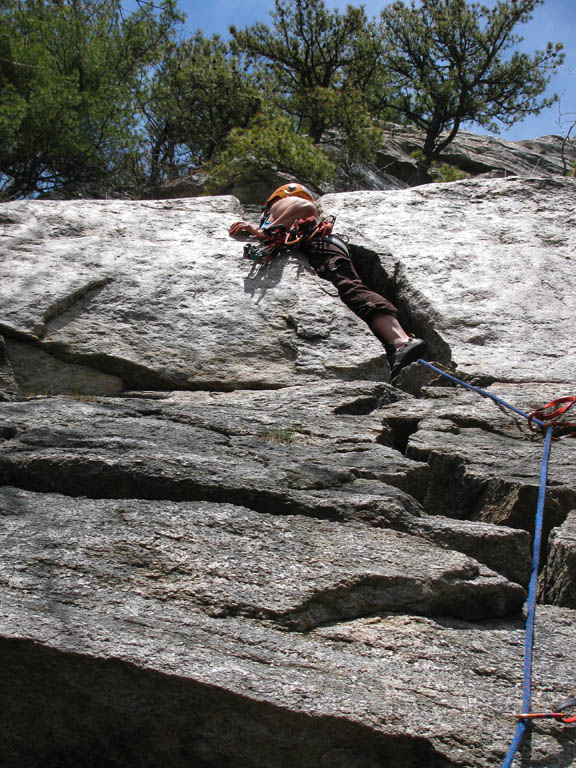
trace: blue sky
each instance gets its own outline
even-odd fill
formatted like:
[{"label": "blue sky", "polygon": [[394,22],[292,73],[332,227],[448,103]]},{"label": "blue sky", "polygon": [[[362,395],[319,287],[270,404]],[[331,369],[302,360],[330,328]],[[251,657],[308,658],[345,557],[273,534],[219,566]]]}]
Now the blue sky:
[{"label": "blue sky", "polygon": [[[536,117],[532,117],[499,134],[504,138],[515,140],[529,139],[550,134],[565,134],[576,119],[576,0],[545,0],[544,4],[536,8],[531,22],[517,27],[517,33],[525,39],[519,48],[528,52],[544,49],[548,41],[564,43],[565,63],[551,80],[547,93],[558,93],[560,101]],[[178,9],[188,15],[183,34],[190,34],[199,28],[207,35],[218,34],[227,39],[229,24],[244,27],[258,21],[268,23],[272,20],[269,14],[274,6],[274,0],[177,0]],[[324,0],[328,8],[344,10],[347,4],[364,5],[368,17],[375,17],[392,0],[366,0],[362,3],[348,0]],[[136,0],[123,0],[123,7],[130,9],[136,5]],[[493,6],[497,0],[484,0],[484,5]],[[471,127],[472,132],[481,132],[477,127]],[[571,135],[576,136],[576,128]]]}]

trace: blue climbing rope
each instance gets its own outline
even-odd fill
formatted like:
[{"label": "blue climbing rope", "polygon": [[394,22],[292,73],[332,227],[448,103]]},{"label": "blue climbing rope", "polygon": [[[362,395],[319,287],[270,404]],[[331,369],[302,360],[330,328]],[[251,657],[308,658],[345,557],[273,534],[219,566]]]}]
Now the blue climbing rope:
[{"label": "blue climbing rope", "polygon": [[[512,411],[530,421],[530,415],[517,408],[498,397],[451,375],[441,369],[422,359],[418,359],[418,363],[429,368],[450,380],[478,394],[483,397],[488,398]],[[544,422],[536,418],[532,418],[532,423],[538,426],[543,427],[547,426]]]},{"label": "blue climbing rope", "polygon": [[[449,374],[424,360],[418,359],[418,363],[431,369],[452,381],[464,387],[490,399],[524,417],[530,422],[546,429],[544,451],[541,464],[539,491],[535,521],[532,554],[532,564],[526,606],[527,613],[525,634],[522,701],[522,713],[529,713],[531,709],[532,679],[532,670],[538,573],[539,569],[544,510],[550,450],[553,433],[553,425],[549,425],[531,415],[527,414],[494,395],[467,383]],[[518,750],[527,727],[527,719],[520,719],[501,768],[510,768]]]},{"label": "blue climbing rope", "polygon": [[[528,714],[531,710],[532,671],[536,602],[536,595],[540,555],[548,466],[553,429],[550,425],[546,430],[544,451],[541,466],[539,491],[533,543],[532,566],[530,577],[528,595],[526,603],[527,612],[524,651],[522,711]],[[517,725],[515,733],[501,768],[510,768],[523,737],[527,727],[527,721],[521,719]]]}]

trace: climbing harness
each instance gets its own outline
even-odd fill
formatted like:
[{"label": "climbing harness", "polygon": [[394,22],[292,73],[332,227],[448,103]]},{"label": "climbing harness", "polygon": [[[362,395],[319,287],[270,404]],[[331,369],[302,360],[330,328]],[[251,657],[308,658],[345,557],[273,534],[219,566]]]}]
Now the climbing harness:
[{"label": "climbing harness", "polygon": [[561,397],[527,414],[494,395],[467,383],[449,374],[424,360],[418,359],[418,363],[433,370],[452,381],[483,396],[488,398],[526,418],[532,430],[541,429],[545,435],[544,451],[541,464],[538,500],[535,519],[531,569],[526,607],[526,622],[524,654],[522,701],[522,714],[515,715],[519,722],[501,768],[510,768],[528,725],[529,721],[541,718],[554,719],[565,724],[576,723],[576,716],[570,716],[563,712],[553,713],[531,713],[532,669],[536,600],[546,487],[550,451],[552,440],[576,436],[576,423],[567,422],[560,419],[576,402],[576,396]]},{"label": "climbing harness", "polygon": [[336,216],[330,216],[318,222],[313,216],[307,218],[297,219],[288,230],[283,226],[272,226],[260,231],[258,239],[245,244],[243,257],[257,263],[266,264],[270,263],[275,255],[285,250],[294,249],[315,238],[327,237],[331,234]]}]

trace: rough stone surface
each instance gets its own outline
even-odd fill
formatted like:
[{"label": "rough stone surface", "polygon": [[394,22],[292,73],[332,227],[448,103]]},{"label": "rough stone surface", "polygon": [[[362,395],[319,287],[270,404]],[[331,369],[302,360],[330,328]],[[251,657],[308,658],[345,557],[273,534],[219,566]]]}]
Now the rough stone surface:
[{"label": "rough stone surface", "polygon": [[[285,255],[266,269],[252,269],[226,234],[229,223],[246,214],[232,196],[160,202],[32,202],[3,204],[0,273],[0,762],[8,768],[189,768],[492,768],[503,761],[521,704],[524,622],[521,609],[530,570],[530,546],[543,441],[522,418],[413,364],[392,387],[381,347],[297,254]],[[427,339],[432,359],[526,412],[574,390],[574,181],[525,178],[459,182],[409,190],[324,196],[323,212],[338,214],[336,230],[348,233],[355,261],[366,281],[399,304],[406,327]],[[534,663],[533,709],[551,710],[573,689],[576,642],[572,545],[576,496],[576,442],[568,439],[552,444]],[[576,760],[574,729],[545,720],[534,724],[517,760],[518,765],[569,768]]]},{"label": "rough stone surface", "polygon": [[444,185],[431,185],[393,193],[362,192],[322,197],[323,211],[337,214],[337,227],[368,248],[389,256],[385,263],[387,273],[395,275],[398,300],[417,332],[429,339],[434,359],[456,364],[460,372],[488,381],[556,383],[560,389],[573,384],[576,355],[571,333],[576,313],[576,299],[568,287],[574,284],[575,258],[572,243],[576,234],[576,181],[571,179],[518,179],[465,181]]},{"label": "rough stone surface", "polygon": [[[6,636],[0,658],[4,686],[0,689],[3,758],[8,768],[25,765],[141,765],[262,766],[342,766],[378,768],[391,765],[447,767],[500,765],[510,740],[521,682],[523,622],[507,619],[479,624],[394,614],[359,619],[303,634],[281,631],[252,618],[212,617],[169,600],[147,601],[144,611],[136,594],[126,615],[118,616],[118,609],[93,611],[79,604],[51,603],[42,596],[25,596],[16,588],[2,587],[1,615]],[[573,610],[541,607],[537,630],[548,639],[537,651],[534,705],[545,709],[558,699],[558,689],[573,684],[572,658],[575,652]],[[525,744],[522,760],[554,768],[568,768],[576,758],[573,729],[542,721]],[[37,716],[47,710],[51,717]]]},{"label": "rough stone surface", "polygon": [[[484,175],[500,177],[516,176],[533,177],[566,176],[576,161],[576,143],[559,135],[546,136],[524,141],[509,141],[488,135],[479,135],[462,130],[440,156],[438,163],[448,165],[473,177]],[[377,154],[377,165],[387,173],[409,184],[413,183],[416,167],[415,152],[422,150],[424,143],[424,134],[415,127],[388,124],[385,130],[382,145]],[[438,169],[432,169],[431,179],[438,175]],[[369,189],[374,187],[360,187]]]},{"label": "rough stone surface", "polygon": [[19,389],[14,372],[13,366],[7,351],[7,345],[4,339],[0,335],[0,400],[5,400],[9,398],[11,393],[17,393]]},{"label": "rough stone surface", "polygon": [[[526,421],[505,408],[500,409],[491,401],[469,391],[431,388],[427,391],[428,397],[384,407],[382,413],[388,426],[386,441],[390,446],[401,440],[406,457],[426,463],[432,469],[427,475],[428,484],[421,498],[425,509],[432,514],[441,514],[473,520],[479,520],[531,530],[538,493],[542,451],[542,434],[529,431]],[[549,482],[545,534],[553,527],[563,523],[570,511],[576,508],[576,443],[572,440],[562,440],[554,445],[554,459],[548,469]],[[555,397],[553,386],[499,385],[490,386],[490,393],[528,414]]]},{"label": "rough stone surface", "polygon": [[352,521],[420,536],[430,542],[465,553],[511,579],[525,585],[528,574],[528,540],[524,531],[452,519],[441,514],[428,517],[417,499],[424,498],[429,481],[427,464],[406,458],[396,448],[380,444],[381,418],[379,410],[362,416],[358,411],[372,395],[372,406],[393,390],[385,385],[373,385],[372,394],[361,384],[312,385],[277,392],[183,393],[155,401],[136,399],[90,401],[44,398],[5,406],[3,417],[6,450],[0,453],[0,467],[5,483],[34,490],[100,498],[112,497],[206,501],[239,504],[264,514],[297,514],[336,521]]},{"label": "rough stone surface", "polygon": [[[87,500],[4,489],[1,495],[2,521],[3,580],[31,594],[41,590],[59,602],[84,603],[91,609],[101,608],[107,596],[117,615],[123,615],[136,599],[144,611],[148,600],[159,599],[221,617],[242,616],[263,619],[298,631],[378,612],[396,610],[477,620],[505,616],[520,609],[525,595],[523,589],[459,553],[442,550],[415,537],[391,531],[293,516],[279,517],[259,514],[238,506],[205,502],[178,503],[136,500]],[[55,570],[61,572],[58,580],[50,580]],[[79,581],[77,570],[80,564],[83,576]]]},{"label": "rough stone surface", "polygon": [[[127,389],[197,389],[276,388],[320,377],[385,380],[386,374],[382,347],[332,294],[301,259],[284,256],[268,266],[251,268],[242,258],[242,246],[226,236],[229,225],[243,213],[236,199],[225,197],[162,202],[13,203],[3,206],[3,247],[6,253],[19,255],[0,264],[0,330],[23,343],[33,344],[62,361],[91,368],[121,379]],[[67,375],[62,386],[69,387]]]},{"label": "rough stone surface", "polygon": [[546,567],[539,581],[540,598],[544,601],[574,609],[576,608],[576,597],[574,591],[574,585],[576,578],[576,503],[573,512],[569,514],[563,524],[552,531],[549,541],[549,550]]},{"label": "rough stone surface", "polygon": [[[124,390],[123,380],[117,376],[104,373],[88,366],[63,361],[38,347],[11,339],[5,339],[6,354],[10,361],[13,380],[18,382],[17,388],[20,393],[28,395],[48,395],[59,394],[96,395],[115,394]],[[14,391],[16,386],[12,383],[10,388]]]}]

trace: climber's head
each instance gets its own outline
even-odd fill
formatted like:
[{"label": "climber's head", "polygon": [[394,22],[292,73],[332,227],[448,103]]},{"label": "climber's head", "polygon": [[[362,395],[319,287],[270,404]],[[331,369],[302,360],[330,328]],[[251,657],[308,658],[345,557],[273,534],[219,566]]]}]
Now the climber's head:
[{"label": "climber's head", "polygon": [[314,202],[314,198],[311,192],[306,187],[299,183],[294,182],[286,184],[276,189],[266,200],[265,207],[268,208],[276,201],[289,197],[299,197]]},{"label": "climber's head", "polygon": [[273,226],[284,226],[288,229],[294,221],[301,218],[316,217],[318,213],[313,196],[309,189],[298,183],[294,182],[282,186],[277,189],[269,196],[261,213],[259,228],[263,229]]}]

